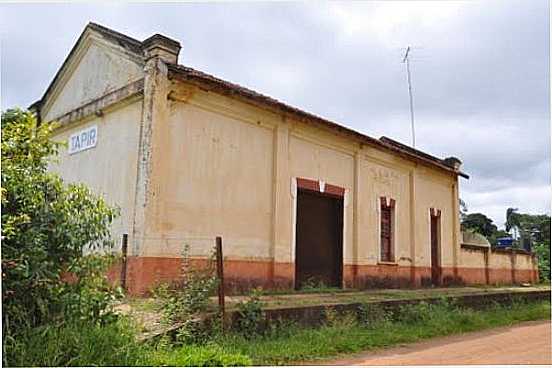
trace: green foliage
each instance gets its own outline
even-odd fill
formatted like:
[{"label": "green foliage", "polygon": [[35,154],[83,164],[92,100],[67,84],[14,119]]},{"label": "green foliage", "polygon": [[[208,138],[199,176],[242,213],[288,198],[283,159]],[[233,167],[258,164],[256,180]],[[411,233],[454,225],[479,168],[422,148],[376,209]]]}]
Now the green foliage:
[{"label": "green foliage", "polygon": [[512,231],[514,234],[514,238],[519,239],[519,242],[522,246],[525,243],[546,243],[550,244],[551,226],[551,220],[550,216],[545,214],[541,215],[535,215],[524,213],[519,213],[517,208],[508,208],[506,216],[507,220],[505,224],[507,231]]},{"label": "green foliage", "polygon": [[398,312],[397,319],[398,321],[406,323],[416,323],[425,322],[432,318],[432,306],[425,302],[419,302],[421,303],[413,304],[401,305]]},{"label": "green foliage", "polygon": [[71,323],[51,324],[27,330],[17,339],[8,339],[4,348],[4,360],[8,362],[10,366],[122,366],[145,365],[148,358],[147,349],[136,342],[134,327],[125,319],[120,321],[102,326],[86,321],[76,321]]},{"label": "green foliage", "polygon": [[261,331],[261,325],[264,319],[264,315],[262,310],[263,304],[260,298],[262,294],[262,289],[258,288],[253,290],[247,299],[237,304],[238,314],[238,319],[236,323],[236,330],[245,336],[252,337]]},{"label": "green foliage", "polygon": [[182,326],[178,329],[175,341],[177,345],[202,344],[207,342],[222,332],[221,325],[219,326],[220,319],[209,320],[209,321],[199,316],[191,316],[184,321]]},{"label": "green foliage", "polygon": [[519,226],[519,216],[518,209],[516,208],[508,208],[506,212],[506,218],[505,227],[508,232],[513,229],[514,229]]},{"label": "green foliage", "polygon": [[207,261],[207,265],[203,267],[191,264],[189,255],[190,249],[189,245],[185,245],[181,253],[182,262],[180,279],[171,285],[165,284],[159,285],[154,291],[154,296],[161,300],[161,310],[167,323],[183,322],[182,326],[177,330],[176,341],[177,345],[184,345],[204,343],[222,331],[220,321],[215,319],[208,323],[204,317],[209,310],[209,297],[213,295],[218,285],[218,280],[215,273],[214,264],[215,253],[214,249]]},{"label": "green foliage", "polygon": [[364,325],[369,327],[373,327],[377,325],[384,324],[390,321],[392,317],[392,314],[376,304],[370,303],[363,303],[358,307],[357,314],[357,319],[360,325]]},{"label": "green foliage", "polygon": [[551,280],[551,258],[550,241],[538,244],[534,245],[533,250],[537,254],[539,273],[539,277],[541,281],[546,282]]},{"label": "green foliage", "polygon": [[190,260],[189,253],[190,250],[189,245],[184,245],[181,255],[182,263],[180,278],[178,282],[172,285],[162,285],[156,290],[155,294],[163,300],[162,305],[162,311],[166,319],[170,322],[179,322],[194,318],[208,311],[209,303],[209,297],[213,295],[218,285],[218,280],[216,276],[214,265],[215,252],[213,251],[205,267],[193,265]]},{"label": "green foliage", "polygon": [[550,216],[545,214],[541,215],[535,215],[524,213],[519,213],[516,208],[508,208],[507,213],[506,229],[513,232],[517,239],[516,243],[522,247],[527,244],[531,245],[532,251],[535,252],[538,258],[539,273],[541,281],[550,281],[550,248],[551,226],[551,220]]},{"label": "green foliage", "polygon": [[549,263],[545,248],[550,247],[551,223],[551,219],[549,215],[535,215],[524,213],[519,213],[517,208],[508,208],[506,212],[506,218],[505,227],[506,231],[497,229],[492,220],[483,214],[477,213],[467,214],[465,207],[463,213],[461,210],[461,225],[463,230],[471,230],[483,235],[488,239],[491,245],[495,246],[499,237],[510,237],[512,232],[514,240],[513,248],[521,248],[536,247],[535,251],[539,257],[539,266],[545,270],[542,280],[549,280],[550,276],[546,277],[549,273]]},{"label": "green foliage", "polygon": [[118,317],[113,310],[114,302],[124,296],[123,291],[120,287],[114,287],[106,280],[106,273],[110,266],[119,259],[116,256],[107,254],[103,255],[95,254],[89,254],[81,259],[80,262],[76,262],[71,265],[70,272],[76,276],[74,282],[68,283],[64,283],[61,288],[60,302],[64,307],[64,315],[66,319],[70,318],[79,319],[83,321],[95,321],[103,324],[115,322]]},{"label": "green foliage", "polygon": [[[2,232],[3,335],[5,339],[27,330],[50,323],[62,318],[92,319],[95,323],[111,319],[106,308],[115,295],[109,287],[103,272],[112,259],[91,255],[93,251],[103,250],[106,254],[113,246],[110,236],[110,225],[119,212],[106,204],[104,200],[95,196],[85,186],[73,184],[65,185],[59,176],[47,171],[49,163],[55,159],[60,145],[49,140],[54,124],[38,125],[32,113],[19,110],[8,110],[1,116],[1,161],[2,165],[1,186]],[[70,273],[75,282],[71,284],[65,280]]]},{"label": "green foliage", "polygon": [[459,208],[460,220],[463,221],[468,213],[468,208],[466,202],[460,198],[459,199]]},{"label": "green foliage", "polygon": [[478,233],[483,235],[487,238],[492,236],[497,230],[497,226],[493,224],[493,221],[485,215],[481,213],[472,213],[464,215],[461,224],[463,230],[473,230]]},{"label": "green foliage", "polygon": [[211,343],[203,346],[193,345],[187,345],[174,350],[169,350],[161,351],[154,355],[150,364],[156,366],[197,366],[201,367],[206,366],[248,366],[252,365],[251,359],[246,355],[236,352],[228,352],[222,346]]}]

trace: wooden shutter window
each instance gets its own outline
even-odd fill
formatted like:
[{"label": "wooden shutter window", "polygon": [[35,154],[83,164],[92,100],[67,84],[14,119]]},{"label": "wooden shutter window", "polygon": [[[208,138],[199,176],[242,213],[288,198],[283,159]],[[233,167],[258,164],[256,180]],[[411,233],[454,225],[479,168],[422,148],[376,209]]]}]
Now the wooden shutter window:
[{"label": "wooden shutter window", "polygon": [[386,262],[391,262],[394,260],[393,249],[393,221],[394,203],[393,199],[388,207],[387,205],[385,197],[381,197],[380,214],[381,224],[380,229],[381,251],[381,255],[380,260]]}]

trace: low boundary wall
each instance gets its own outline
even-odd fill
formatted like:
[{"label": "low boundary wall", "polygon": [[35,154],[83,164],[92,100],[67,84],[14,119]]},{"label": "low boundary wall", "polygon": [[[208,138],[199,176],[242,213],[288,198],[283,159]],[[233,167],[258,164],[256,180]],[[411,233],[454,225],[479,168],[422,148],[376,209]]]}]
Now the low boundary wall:
[{"label": "low boundary wall", "polygon": [[[401,299],[360,303],[350,303],[282,308],[273,308],[264,310],[264,317],[265,321],[273,321],[284,320],[293,321],[305,326],[314,326],[319,325],[326,320],[326,309],[332,309],[338,314],[343,314],[348,312],[352,312],[356,313],[362,305],[368,304],[380,307],[387,311],[396,312],[401,306],[417,304],[423,302],[434,304],[440,302],[444,299],[457,305],[477,309],[483,309],[498,303],[502,305],[510,305],[515,302],[526,302],[533,301],[550,300],[551,294],[550,290],[531,291],[523,291],[473,294],[469,295],[425,298],[409,299]],[[227,312],[227,322],[231,326],[237,323],[239,316],[237,311]]]},{"label": "low boundary wall", "polygon": [[494,249],[489,247],[469,244],[461,244],[460,260],[463,266],[458,268],[458,276],[467,284],[485,284],[490,285],[511,284],[534,283],[538,282],[538,269],[536,256],[532,253],[522,249],[516,249],[512,248],[504,249]]}]

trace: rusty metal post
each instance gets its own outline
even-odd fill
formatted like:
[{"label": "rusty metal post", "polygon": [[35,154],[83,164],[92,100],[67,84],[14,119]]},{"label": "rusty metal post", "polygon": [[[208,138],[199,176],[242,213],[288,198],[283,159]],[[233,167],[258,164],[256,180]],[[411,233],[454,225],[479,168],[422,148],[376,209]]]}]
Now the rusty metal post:
[{"label": "rusty metal post", "polygon": [[224,283],[223,261],[222,244],[222,237],[218,236],[216,238],[216,248],[217,270],[217,275],[219,283],[218,286],[218,298],[219,308],[221,313],[222,323],[224,329],[225,317],[225,306]]},{"label": "rusty metal post", "polygon": [[124,233],[122,239],[122,255],[121,274],[120,279],[122,288],[126,290],[127,279],[127,262],[128,240],[128,234]]}]

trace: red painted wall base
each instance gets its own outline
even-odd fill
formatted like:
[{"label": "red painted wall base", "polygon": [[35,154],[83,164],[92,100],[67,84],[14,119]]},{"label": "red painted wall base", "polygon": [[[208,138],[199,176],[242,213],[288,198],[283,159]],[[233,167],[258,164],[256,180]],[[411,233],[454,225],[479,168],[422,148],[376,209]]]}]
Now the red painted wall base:
[{"label": "red painted wall base", "polygon": [[[239,260],[224,260],[225,288],[229,294],[242,292],[254,287],[261,287],[265,289],[288,290],[294,288],[294,278],[295,268],[293,263],[274,263],[269,261]],[[410,266],[386,265],[345,265],[343,271],[343,279],[344,287],[361,289],[384,288],[417,288],[431,285],[431,269],[427,267],[411,267]],[[161,283],[177,282],[182,271],[182,263],[180,258],[158,257],[128,257],[127,262],[126,285],[127,290],[130,295],[144,295],[149,293],[153,288]],[[537,281],[538,275],[534,270],[516,270],[512,273],[509,269],[459,268],[442,268],[441,273],[441,286],[479,284],[516,284],[528,282],[533,283]],[[121,265],[111,268],[108,277],[114,282],[119,282],[121,273]],[[194,266],[205,267],[206,259],[195,259],[190,262]]]}]

